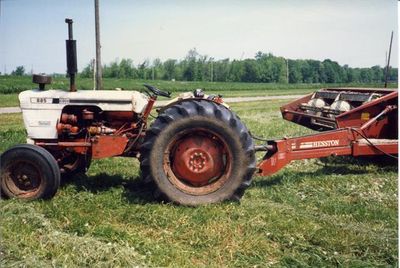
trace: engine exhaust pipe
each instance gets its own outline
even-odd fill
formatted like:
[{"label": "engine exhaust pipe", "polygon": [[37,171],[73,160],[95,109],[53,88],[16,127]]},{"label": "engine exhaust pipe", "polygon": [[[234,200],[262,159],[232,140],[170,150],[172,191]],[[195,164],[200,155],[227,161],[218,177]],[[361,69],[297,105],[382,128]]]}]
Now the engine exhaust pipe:
[{"label": "engine exhaust pipe", "polygon": [[77,71],[77,59],[76,44],[76,40],[73,40],[73,26],[72,28],[73,20],[66,17],[65,21],[68,25],[68,40],[66,40],[66,50],[67,68],[67,72],[68,76],[70,79],[70,92],[74,92],[76,91],[75,78]]}]

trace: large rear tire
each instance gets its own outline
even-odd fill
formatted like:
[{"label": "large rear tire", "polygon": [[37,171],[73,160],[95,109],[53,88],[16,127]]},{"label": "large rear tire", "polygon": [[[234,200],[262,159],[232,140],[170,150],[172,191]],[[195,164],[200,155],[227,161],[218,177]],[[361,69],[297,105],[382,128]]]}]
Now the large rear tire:
[{"label": "large rear tire", "polygon": [[60,171],[57,163],[53,156],[46,150],[38,146],[27,144],[23,144],[12,147],[3,153],[0,158],[1,164],[1,179],[0,184],[2,193],[5,197],[22,199],[27,200],[44,199],[48,199],[54,196],[56,193],[60,184]]},{"label": "large rear tire", "polygon": [[145,181],[155,183],[156,189],[165,199],[180,204],[193,206],[203,204],[220,202],[226,200],[239,201],[245,190],[250,184],[256,165],[253,142],[246,127],[234,113],[224,106],[206,100],[190,100],[171,106],[159,115],[146,134],[145,140],[141,148],[141,167],[142,175]]}]

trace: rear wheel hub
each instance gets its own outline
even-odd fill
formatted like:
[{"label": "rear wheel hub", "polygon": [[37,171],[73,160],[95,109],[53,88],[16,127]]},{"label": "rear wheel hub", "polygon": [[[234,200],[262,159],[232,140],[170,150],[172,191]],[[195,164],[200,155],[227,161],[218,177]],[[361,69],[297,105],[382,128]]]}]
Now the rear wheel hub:
[{"label": "rear wheel hub", "polygon": [[218,177],[223,173],[224,167],[223,159],[224,149],[215,137],[199,134],[201,135],[189,135],[177,141],[177,146],[173,153],[173,162],[172,169],[178,178],[188,182],[195,186],[201,186],[206,184]]}]

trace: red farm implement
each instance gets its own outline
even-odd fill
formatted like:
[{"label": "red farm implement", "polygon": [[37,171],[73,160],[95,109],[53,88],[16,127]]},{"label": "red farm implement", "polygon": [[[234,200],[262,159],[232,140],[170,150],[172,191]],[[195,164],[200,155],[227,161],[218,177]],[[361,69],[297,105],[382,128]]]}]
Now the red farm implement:
[{"label": "red farm implement", "polygon": [[323,89],[301,98],[281,107],[282,118],[321,132],[315,134],[299,137],[268,141],[264,146],[258,146],[257,149],[267,151],[262,162],[258,164],[258,173],[263,176],[270,175],[276,172],[293,160],[349,155],[356,156],[387,155],[392,156],[398,154],[398,91],[386,89],[341,88]]}]

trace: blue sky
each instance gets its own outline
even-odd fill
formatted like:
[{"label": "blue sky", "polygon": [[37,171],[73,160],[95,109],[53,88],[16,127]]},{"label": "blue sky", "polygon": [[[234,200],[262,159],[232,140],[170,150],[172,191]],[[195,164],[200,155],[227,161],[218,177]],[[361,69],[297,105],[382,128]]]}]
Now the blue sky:
[{"label": "blue sky", "polygon": [[[210,1],[156,0],[151,1],[125,0],[100,0],[102,59],[103,63],[108,63],[116,59],[131,58],[136,65],[147,59],[151,61],[156,58],[164,60],[169,58],[180,59],[184,58],[189,49],[196,48],[200,54],[211,56],[217,59],[229,58],[233,59],[252,58],[257,51],[270,52],[275,55],[295,59],[312,59],[323,60],[327,58],[355,67],[369,67],[375,65],[384,65],[391,30],[395,31],[392,65],[397,66],[398,55],[397,34],[397,0],[361,0],[345,1],[305,0],[301,1],[289,0]],[[27,71],[52,73],[65,71],[65,40],[67,36],[67,27],[63,19],[67,17],[74,19],[74,36],[78,45],[78,66],[80,70],[95,56],[94,27],[94,0],[0,0],[0,72],[9,72],[19,65],[24,65]]]}]

